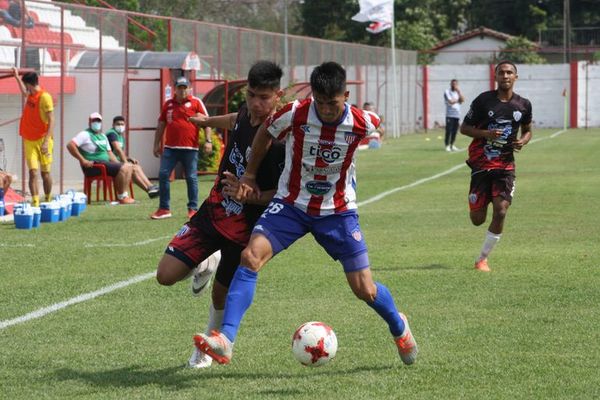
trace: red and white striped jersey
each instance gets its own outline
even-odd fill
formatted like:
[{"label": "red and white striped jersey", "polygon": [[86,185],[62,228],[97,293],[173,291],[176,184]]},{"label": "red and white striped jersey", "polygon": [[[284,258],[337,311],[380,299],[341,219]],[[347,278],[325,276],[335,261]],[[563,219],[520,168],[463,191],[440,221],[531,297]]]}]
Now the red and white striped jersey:
[{"label": "red and white striped jersey", "polygon": [[380,118],[375,114],[346,104],[344,114],[338,123],[330,124],[322,122],[317,113],[313,98],[288,104],[267,120],[267,129],[272,136],[286,142],[286,153],[285,166],[280,178],[276,197],[314,216],[321,216],[334,214],[357,208],[356,203],[354,154],[361,139],[379,126]]}]

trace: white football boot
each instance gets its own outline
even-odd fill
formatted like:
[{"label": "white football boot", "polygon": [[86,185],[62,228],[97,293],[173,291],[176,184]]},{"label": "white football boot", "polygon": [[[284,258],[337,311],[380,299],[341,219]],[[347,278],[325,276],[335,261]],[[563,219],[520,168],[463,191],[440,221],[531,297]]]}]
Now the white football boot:
[{"label": "white football boot", "polygon": [[191,291],[193,296],[199,296],[210,286],[209,284],[212,277],[218,266],[221,259],[221,252],[217,251],[211,255],[194,269],[193,274],[191,281]]}]

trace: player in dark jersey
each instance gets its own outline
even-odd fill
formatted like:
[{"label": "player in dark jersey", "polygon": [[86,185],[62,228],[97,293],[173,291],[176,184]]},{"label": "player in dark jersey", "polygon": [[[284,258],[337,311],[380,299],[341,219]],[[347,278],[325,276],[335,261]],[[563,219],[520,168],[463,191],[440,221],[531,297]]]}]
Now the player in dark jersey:
[{"label": "player in dark jersey", "polygon": [[[263,161],[257,174],[257,181],[262,191],[259,197],[248,198],[244,203],[235,200],[238,189],[238,178],[244,174],[249,157],[252,141],[259,127],[275,110],[283,93],[280,84],[283,72],[278,65],[267,61],[259,61],[252,66],[248,75],[246,102],[237,113],[211,117],[194,117],[189,120],[200,127],[230,129],[229,139],[212,189],[196,214],[180,230],[168,245],[157,269],[157,279],[160,284],[169,286],[194,274],[191,290],[199,292],[205,288],[214,270],[209,264],[217,264],[209,256],[218,251],[221,255],[212,289],[212,303],[209,310],[208,332],[220,328],[228,288],[240,261],[240,254],[248,242],[253,227],[276,191],[278,180],[284,165],[285,148],[282,142],[276,143],[270,148],[268,155]],[[188,363],[189,367],[200,368],[211,366],[212,358],[195,349]]]},{"label": "player in dark jersey", "polygon": [[[474,265],[478,271],[490,272],[487,260],[489,254],[501,236],[506,215],[514,194],[515,186],[515,168],[514,151],[520,151],[532,138],[532,107],[530,101],[513,92],[513,86],[518,77],[516,65],[509,61],[500,61],[495,68],[495,78],[498,85],[497,90],[483,92],[473,101],[460,129],[461,133],[473,138],[469,148],[469,156],[467,163],[472,169],[469,196],[470,217],[473,224],[479,226],[485,222],[489,203],[493,205],[492,217],[481,252]],[[519,127],[521,132],[518,137]]]}]

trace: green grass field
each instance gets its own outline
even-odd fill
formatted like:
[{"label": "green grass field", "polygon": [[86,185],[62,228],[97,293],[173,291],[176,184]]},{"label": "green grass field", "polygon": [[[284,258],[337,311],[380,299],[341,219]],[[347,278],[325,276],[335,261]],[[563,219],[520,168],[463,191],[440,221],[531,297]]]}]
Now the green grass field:
[{"label": "green grass field", "polygon": [[[192,333],[204,329],[209,297],[192,298],[187,281],[166,289],[150,278],[106,294],[0,330],[0,399],[501,399],[600,398],[600,257],[600,161],[600,129],[571,131],[552,137],[553,130],[536,130],[535,141],[518,154],[515,199],[507,217],[504,235],[490,258],[491,274],[478,273],[472,267],[488,226],[474,227],[469,223],[466,197],[469,178],[467,167],[395,192],[360,208],[361,224],[369,246],[374,276],[390,288],[400,309],[407,314],[421,349],[418,361],[411,367],[402,366],[385,325],[371,309],[353,297],[340,268],[308,236],[274,259],[261,273],[254,304],[241,326],[232,364],[200,371],[183,368],[192,350]],[[138,206],[92,205],[83,215],[58,224],[45,224],[37,231],[18,231],[11,225],[0,225],[0,323],[154,270],[168,240],[185,221],[185,183],[179,180],[173,187],[173,219],[155,222],[147,218],[158,202],[143,198]],[[444,153],[440,131],[388,140],[380,150],[364,151],[357,156],[359,200],[364,201],[382,193],[439,174],[463,163],[466,153]],[[309,320],[320,320],[333,326],[340,343],[336,359],[326,366],[314,369],[303,367],[292,358],[291,337],[296,327]],[[212,178],[202,177],[201,196],[205,196]],[[461,136],[457,145],[463,149],[469,142]]]}]

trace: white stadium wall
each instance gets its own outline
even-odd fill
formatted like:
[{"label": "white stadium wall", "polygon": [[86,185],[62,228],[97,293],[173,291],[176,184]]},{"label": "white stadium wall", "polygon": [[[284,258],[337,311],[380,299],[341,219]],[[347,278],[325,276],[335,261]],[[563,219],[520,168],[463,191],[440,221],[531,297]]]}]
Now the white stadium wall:
[{"label": "white stadium wall", "polygon": [[[515,92],[531,100],[533,107],[534,126],[541,128],[562,128],[569,113],[576,111],[576,125],[580,128],[587,126],[600,126],[600,66],[583,62],[577,64],[577,79],[572,82],[571,64],[523,65],[518,65],[519,78],[515,86]],[[443,99],[443,91],[450,86],[450,79],[457,79],[460,87],[466,99],[461,108],[461,121],[468,111],[469,105],[478,94],[490,89],[490,65],[433,65],[428,67],[427,98],[428,113],[427,122],[428,128],[445,126],[445,105]],[[571,97],[572,83],[578,88],[573,100]],[[419,115],[423,115],[423,104],[419,104]],[[567,126],[574,127],[575,121],[570,121]],[[420,81],[423,82],[423,72],[420,70]],[[562,96],[566,89],[567,97]],[[419,101],[423,101],[421,96]]]}]

